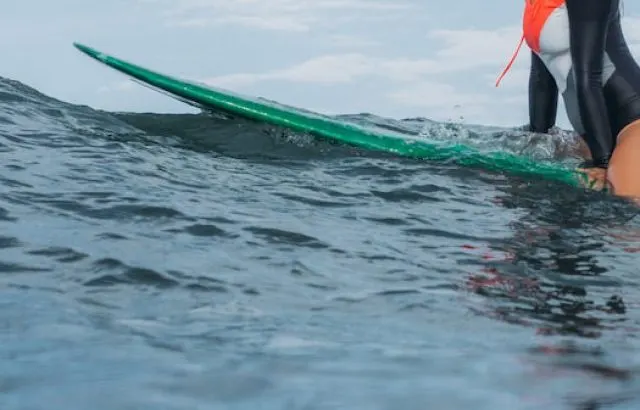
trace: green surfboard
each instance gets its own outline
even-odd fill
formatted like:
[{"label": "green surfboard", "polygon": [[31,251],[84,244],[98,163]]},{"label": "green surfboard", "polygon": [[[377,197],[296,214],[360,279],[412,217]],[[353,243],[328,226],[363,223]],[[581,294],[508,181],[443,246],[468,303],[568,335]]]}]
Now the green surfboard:
[{"label": "green surfboard", "polygon": [[74,43],[75,47],[92,58],[152,88],[165,93],[183,102],[206,109],[224,112],[256,121],[269,124],[371,150],[383,151],[401,156],[437,161],[452,162],[462,166],[476,167],[495,172],[501,172],[531,178],[559,181],[575,186],[584,186],[585,177],[566,164],[554,161],[542,161],[502,151],[484,152],[463,144],[437,142],[399,133],[371,128],[278,103],[240,95],[235,93],[195,82],[166,75],[114,57],[78,43]]}]

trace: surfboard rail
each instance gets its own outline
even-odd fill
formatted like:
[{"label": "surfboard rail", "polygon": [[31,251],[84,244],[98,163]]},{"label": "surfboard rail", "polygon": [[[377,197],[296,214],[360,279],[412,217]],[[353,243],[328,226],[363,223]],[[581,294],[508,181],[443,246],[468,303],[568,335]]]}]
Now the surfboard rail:
[{"label": "surfboard rail", "polygon": [[74,46],[88,56],[132,78],[145,85],[179,100],[202,108],[221,111],[256,121],[287,128],[312,135],[371,150],[383,151],[401,156],[435,161],[452,162],[462,166],[477,167],[490,171],[506,173],[531,178],[539,178],[558,181],[580,187],[585,186],[586,176],[565,164],[552,160],[543,161],[502,151],[483,152],[473,147],[458,143],[447,143],[431,141],[404,134],[388,132],[345,121],[341,121],[327,116],[274,102],[266,101],[192,81],[171,76],[129,62],[99,51],[75,41]]}]

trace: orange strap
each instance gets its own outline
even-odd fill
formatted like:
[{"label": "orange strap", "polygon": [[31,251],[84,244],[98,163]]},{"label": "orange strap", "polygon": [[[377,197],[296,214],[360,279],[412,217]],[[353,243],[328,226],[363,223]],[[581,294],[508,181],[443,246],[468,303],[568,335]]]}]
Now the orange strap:
[{"label": "orange strap", "polygon": [[525,35],[523,34],[518,45],[509,62],[506,67],[498,78],[496,82],[495,86],[498,87],[500,82],[510,69],[518,55],[523,43],[525,39]]},{"label": "orange strap", "polygon": [[556,9],[564,4],[565,0],[527,0],[525,3],[525,8],[523,16],[523,34],[516,50],[507,66],[497,80],[495,86],[498,87],[500,82],[509,70],[514,62],[519,52],[523,42],[526,40],[527,43],[532,50],[538,52],[540,48],[540,34],[548,18]]}]

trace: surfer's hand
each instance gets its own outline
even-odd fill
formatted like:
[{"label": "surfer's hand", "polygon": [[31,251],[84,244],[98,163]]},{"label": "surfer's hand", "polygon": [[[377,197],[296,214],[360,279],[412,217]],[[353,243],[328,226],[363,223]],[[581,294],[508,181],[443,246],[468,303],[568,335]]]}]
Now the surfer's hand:
[{"label": "surfer's hand", "polygon": [[584,173],[587,178],[586,185],[591,188],[599,191],[604,189],[607,185],[607,169],[598,167],[593,167],[589,168],[578,168],[578,171]]}]

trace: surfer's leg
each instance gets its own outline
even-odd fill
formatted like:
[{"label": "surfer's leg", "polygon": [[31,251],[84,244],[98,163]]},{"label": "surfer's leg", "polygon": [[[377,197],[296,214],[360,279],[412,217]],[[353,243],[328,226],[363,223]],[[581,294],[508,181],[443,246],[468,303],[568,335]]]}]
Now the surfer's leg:
[{"label": "surfer's leg", "polygon": [[609,25],[606,42],[606,54],[614,65],[614,70],[604,86],[604,93],[610,125],[612,135],[616,136],[615,147],[606,175],[609,188],[614,195],[640,198],[640,68],[630,52],[625,40],[620,23],[620,14],[616,13]]},{"label": "surfer's leg", "polygon": [[606,172],[607,185],[612,194],[625,197],[637,197],[640,202],[640,90],[636,90],[624,76],[624,72],[616,69],[604,88],[606,102],[609,115],[612,134],[616,136],[615,147]]},{"label": "surfer's leg", "polygon": [[621,196],[638,198],[634,201],[640,203],[640,68],[629,50],[622,32],[619,13],[610,25],[606,46],[607,52],[615,66],[614,73],[605,85],[604,89],[613,132],[617,137],[616,146],[608,168],[607,177],[612,193]]},{"label": "surfer's leg", "polygon": [[640,203],[640,120],[636,120],[622,129],[618,136],[617,145],[611,158],[607,174],[608,183],[614,195],[633,198],[636,202]]}]

